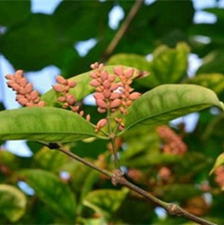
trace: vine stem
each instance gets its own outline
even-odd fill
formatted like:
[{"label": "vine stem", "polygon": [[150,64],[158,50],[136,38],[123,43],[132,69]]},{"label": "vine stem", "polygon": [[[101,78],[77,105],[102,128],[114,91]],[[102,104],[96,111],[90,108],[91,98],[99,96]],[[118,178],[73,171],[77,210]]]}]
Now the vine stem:
[{"label": "vine stem", "polygon": [[113,184],[114,185],[121,184],[119,185],[125,186],[131,190],[132,190],[149,200],[162,207],[166,209],[169,214],[172,215],[186,218],[187,219],[195,222],[202,225],[218,225],[216,224],[196,216],[184,210],[184,209],[177,205],[173,203],[168,203],[163,201],[151,194],[142,189],[128,181],[127,179],[123,177],[123,172],[119,170],[116,170],[113,172],[108,171],[100,168],[93,164],[93,163],[89,162],[75,154],[69,151],[64,149],[59,145],[56,143],[51,143],[47,144],[45,143],[41,143],[43,144],[48,147],[48,148],[57,150],[63,153],[85,165],[92,169],[96,170],[96,171],[105,175],[109,178],[110,178]]}]

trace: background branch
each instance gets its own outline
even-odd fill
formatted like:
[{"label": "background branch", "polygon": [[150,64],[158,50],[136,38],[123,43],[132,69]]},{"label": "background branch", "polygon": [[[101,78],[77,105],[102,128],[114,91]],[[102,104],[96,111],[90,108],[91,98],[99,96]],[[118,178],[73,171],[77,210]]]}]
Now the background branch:
[{"label": "background branch", "polygon": [[134,4],[128,14],[126,18],[119,29],[110,43],[105,51],[103,55],[103,58],[104,60],[108,58],[108,56],[112,53],[123,36],[127,30],[130,25],[131,22],[134,18],[139,10],[141,6],[144,1],[142,0],[136,0]]},{"label": "background branch", "polygon": [[177,205],[172,203],[168,203],[163,201],[151,194],[131,183],[123,177],[123,173],[119,170],[115,170],[113,173],[106,170],[100,168],[93,164],[93,163],[89,162],[73,153],[64,149],[60,145],[52,143],[48,144],[44,143],[47,147],[51,149],[58,150],[63,153],[76,160],[92,169],[93,169],[105,175],[109,178],[110,178],[112,182],[115,186],[118,184],[125,186],[131,190],[132,190],[146,198],[147,200],[151,201],[160,206],[166,209],[167,211],[170,215],[179,216],[183,217],[189,220],[193,221],[202,225],[216,225],[216,224],[196,216],[184,210],[184,209]]}]

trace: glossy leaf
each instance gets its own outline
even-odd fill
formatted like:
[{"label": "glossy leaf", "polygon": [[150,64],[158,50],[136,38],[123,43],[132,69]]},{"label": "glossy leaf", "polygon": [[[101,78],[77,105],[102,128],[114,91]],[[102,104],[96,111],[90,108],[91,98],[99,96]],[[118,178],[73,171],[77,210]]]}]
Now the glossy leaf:
[{"label": "glossy leaf", "polygon": [[100,189],[102,190],[96,190],[88,193],[84,199],[83,202],[84,205],[89,207],[93,209],[94,211],[99,213],[105,217],[107,218],[115,212],[120,207],[128,192],[128,189],[124,188],[121,190],[112,190],[108,189],[106,190]]},{"label": "glossy leaf", "polygon": [[37,196],[42,201],[56,214],[61,217],[63,217],[66,222],[74,222],[76,217],[76,202],[75,197],[69,188],[68,185],[62,182],[59,177],[58,177],[52,173],[47,171],[36,169],[28,169],[30,170],[25,170],[21,172],[21,174],[25,179],[26,182],[34,189]]},{"label": "glossy leaf", "polygon": [[170,48],[166,46],[161,46],[156,49],[153,54],[152,69],[152,76],[156,76],[155,77],[158,83],[156,84],[174,83],[180,80],[185,75],[188,64],[188,59],[189,47],[184,43],[179,43],[176,47],[175,49]]},{"label": "glossy leaf", "polygon": [[219,94],[224,91],[224,74],[218,73],[212,73],[210,74],[200,74],[194,77],[187,80],[186,83],[195,84],[203,86],[212,90],[217,94]]},{"label": "glossy leaf", "polygon": [[216,160],[216,161],[211,171],[210,172],[211,175],[216,169],[217,168],[222,165],[224,165],[224,153],[223,153],[221,154],[220,154]]},{"label": "glossy leaf", "polygon": [[156,125],[164,123],[192,112],[198,111],[211,106],[216,106],[223,109],[223,104],[220,103],[215,93],[208,89],[200,86],[194,85],[172,85],[162,85],[151,90],[145,93],[130,106],[128,116],[127,114],[125,124],[126,130],[138,124],[148,126]]},{"label": "glossy leaf", "polygon": [[67,110],[48,107],[31,107],[29,108],[24,108],[4,111],[0,112],[0,140],[13,140],[26,139],[35,141],[52,142],[64,142],[73,141],[86,138],[88,137],[95,136],[95,132],[93,127],[83,118],[76,113],[73,113]]},{"label": "glossy leaf", "polygon": [[[29,17],[31,13],[30,9],[31,7],[31,3],[30,0],[22,1],[14,1],[12,5],[12,2],[8,0],[3,0],[5,1],[0,1],[0,25],[3,26],[12,26],[12,25],[20,23]],[[15,15],[17,16],[12,16]]]},{"label": "glossy leaf", "polygon": [[[70,90],[70,93],[75,96],[77,100],[81,100],[86,96],[94,91],[94,88],[90,85],[90,81],[92,80],[90,77],[90,72],[92,71],[88,71],[88,72],[75,76],[69,79],[70,80],[74,81],[77,83],[76,87]],[[47,106],[52,106],[56,104],[57,102],[57,93],[52,89],[46,93],[42,96],[42,100],[43,100],[46,102]],[[113,68],[120,65],[115,65],[111,66],[106,66],[103,68],[109,72],[109,73],[113,73]],[[135,68],[134,77],[137,77],[141,75],[142,73],[143,72]],[[127,69],[130,67],[122,66],[126,69]]]},{"label": "glossy leaf", "polygon": [[18,221],[24,214],[26,211],[26,198],[24,194],[20,190],[13,186],[5,184],[0,184],[0,205],[1,213],[5,215],[8,219],[9,221],[14,222]]}]

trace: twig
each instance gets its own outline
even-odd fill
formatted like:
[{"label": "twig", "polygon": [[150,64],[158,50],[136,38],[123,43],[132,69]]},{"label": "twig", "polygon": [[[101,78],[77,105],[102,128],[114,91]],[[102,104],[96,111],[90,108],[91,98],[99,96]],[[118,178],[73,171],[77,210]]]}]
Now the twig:
[{"label": "twig", "polygon": [[127,30],[131,22],[134,18],[141,6],[144,1],[142,0],[136,0],[134,5],[133,5],[126,18],[119,29],[114,37],[108,46],[104,53],[103,58],[105,59],[112,53],[123,36]]},{"label": "twig", "polygon": [[116,187],[117,183],[127,187],[132,190],[141,195],[147,199],[164,208],[165,208],[170,215],[179,216],[183,217],[187,219],[195,222],[202,225],[216,225],[216,224],[196,216],[184,210],[184,209],[177,205],[172,203],[168,203],[163,201],[151,194],[147,192],[135,185],[126,180],[123,176],[123,172],[119,170],[115,170],[114,173],[108,171],[100,168],[95,165],[92,163],[87,161],[73,153],[64,149],[59,145],[55,143],[51,143],[47,144],[45,143],[41,143],[52,149],[58,150],[61,152],[76,160],[85,165],[105,175],[109,178],[110,178],[112,182]]}]

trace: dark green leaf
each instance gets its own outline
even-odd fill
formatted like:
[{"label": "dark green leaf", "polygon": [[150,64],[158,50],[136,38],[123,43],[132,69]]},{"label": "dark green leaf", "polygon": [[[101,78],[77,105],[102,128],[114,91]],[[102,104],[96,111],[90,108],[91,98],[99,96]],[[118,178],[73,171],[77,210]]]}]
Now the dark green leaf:
[{"label": "dark green leaf", "polygon": [[30,10],[31,4],[30,0],[23,1],[23,0],[12,1],[8,0],[1,0],[0,3],[0,26],[10,26],[16,24],[17,24],[28,18],[28,17],[31,13]]},{"label": "dark green leaf", "polygon": [[64,142],[73,141],[86,138],[88,137],[95,136],[95,132],[94,129],[90,123],[76,113],[61,109],[46,107],[41,108],[35,107],[29,108],[24,108],[12,110],[8,110],[0,112],[0,140],[11,140],[26,139],[35,141],[54,142]]},{"label": "dark green leaf", "polygon": [[220,103],[215,93],[208,89],[200,86],[194,85],[162,85],[145,93],[130,106],[128,115],[126,117],[125,125],[127,130],[128,129],[138,124],[143,125],[150,126],[167,122],[173,119],[187,114],[196,111],[198,111],[211,106],[216,106],[223,109],[223,104]]},{"label": "dark green leaf", "polygon": [[1,213],[5,215],[8,219],[9,221],[14,222],[18,221],[24,214],[26,211],[26,198],[24,194],[21,191],[14,187],[10,185],[4,184],[0,184],[0,209]]},{"label": "dark green leaf", "polygon": [[76,215],[76,202],[75,197],[69,188],[67,184],[63,183],[57,176],[50,172],[42,170],[34,169],[28,169],[30,170],[25,170],[21,172],[21,174],[25,179],[28,184],[35,190],[35,193],[40,199],[42,201],[54,212],[59,216],[61,216],[65,219],[65,223],[71,223],[75,221]]},{"label": "dark green leaf", "polygon": [[39,70],[48,65],[52,64],[56,65],[59,55],[60,57],[60,47],[58,46],[58,42],[56,33],[55,28],[50,15],[38,14],[33,14],[30,19],[25,22],[23,26],[17,26],[10,29],[2,36],[2,45],[1,43],[2,52],[7,59],[12,63],[15,68],[21,68],[24,70]]}]

